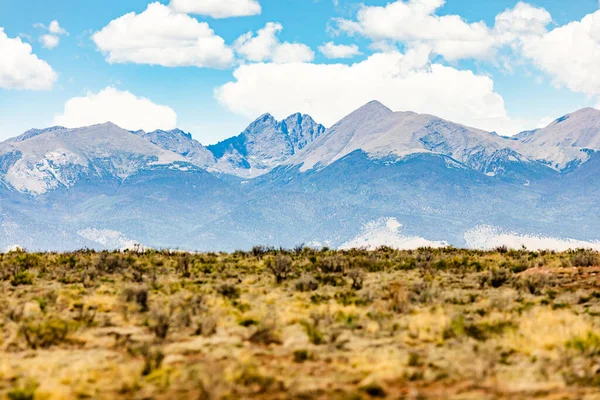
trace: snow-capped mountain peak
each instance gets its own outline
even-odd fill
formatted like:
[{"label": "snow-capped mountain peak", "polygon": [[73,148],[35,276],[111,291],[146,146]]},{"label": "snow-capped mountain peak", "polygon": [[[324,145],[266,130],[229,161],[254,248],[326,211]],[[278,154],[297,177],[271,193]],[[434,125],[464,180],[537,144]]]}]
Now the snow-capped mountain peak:
[{"label": "snow-capped mountain peak", "polygon": [[265,113],[254,121],[239,135],[208,147],[217,160],[215,170],[243,177],[255,177],[266,173],[282,163],[312,142],[325,132],[325,127],[317,123],[308,115],[297,113],[292,115],[281,121],[277,121],[271,114]]},{"label": "snow-capped mountain peak", "polygon": [[571,166],[586,162],[589,158],[589,151],[600,151],[600,111],[593,108],[584,108],[559,118],[544,128],[518,135],[518,140],[526,145],[523,149],[532,157],[546,163],[558,170],[562,170]]},{"label": "snow-capped mountain peak", "polygon": [[105,123],[76,129],[54,128],[30,132],[16,140],[0,143],[0,177],[9,186],[20,192],[38,195],[62,187],[70,187],[85,176],[93,175],[103,179],[124,179],[141,169],[163,164],[169,164],[177,161],[186,162],[185,158],[172,152],[161,148],[142,138],[111,123]]},{"label": "snow-capped mountain peak", "polygon": [[373,101],[353,112],[333,126],[302,152],[289,160],[288,164],[301,165],[301,172],[316,168],[323,168],[355,151],[360,150],[375,158],[392,157],[400,158],[414,153],[432,153],[446,155],[483,173],[493,175],[505,172],[507,163],[530,160],[520,152],[521,144],[483,131],[447,121],[431,115],[408,112],[393,112],[379,102]]}]

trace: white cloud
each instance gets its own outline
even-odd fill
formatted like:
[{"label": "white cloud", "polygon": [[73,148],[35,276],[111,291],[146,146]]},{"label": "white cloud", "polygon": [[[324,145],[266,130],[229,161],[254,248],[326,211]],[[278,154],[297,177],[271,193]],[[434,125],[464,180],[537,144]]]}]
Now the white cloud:
[{"label": "white cloud", "polygon": [[60,40],[58,36],[51,35],[49,34],[45,34],[40,37],[40,40],[43,46],[44,47],[48,49],[52,49],[58,46]]},{"label": "white cloud", "polygon": [[60,42],[59,35],[70,35],[64,28],[62,28],[57,20],[52,20],[48,27],[40,23],[34,24],[34,27],[43,29],[48,31],[48,34],[41,35],[39,39],[43,46],[48,49],[52,49],[58,46]]},{"label": "white cloud", "polygon": [[121,91],[113,87],[108,87],[98,93],[89,92],[83,97],[75,97],[68,100],[65,104],[63,113],[55,117],[54,124],[69,127],[81,127],[110,121],[125,129],[132,130],[142,129],[149,131],[157,129],[174,129],[177,124],[177,115],[170,107],[156,104],[146,98],[138,97],[127,91]]},{"label": "white cloud", "polygon": [[332,125],[351,111],[374,99],[378,100],[395,110],[409,110],[437,115],[450,120],[504,134],[513,134],[525,129],[522,123],[508,118],[502,97],[494,91],[493,81],[488,77],[442,65],[429,63],[429,49],[423,46],[403,54],[398,52],[378,53],[371,56],[366,60],[352,65],[338,64],[313,64],[309,63],[287,64],[270,63],[242,65],[234,71],[235,80],[220,87],[214,93],[219,102],[233,112],[252,118],[268,110],[277,117],[283,117],[295,112],[309,113],[318,121],[327,125]]},{"label": "white cloud", "polygon": [[518,2],[513,9],[508,9],[496,16],[495,21],[494,32],[501,43],[510,43],[534,35],[540,35],[546,33],[546,26],[552,22],[551,14],[543,8],[538,8],[523,2]]},{"label": "white cloud", "polygon": [[445,4],[445,0],[398,0],[383,6],[362,6],[356,16],[356,20],[335,19],[336,30],[352,35],[360,34],[370,38],[377,46],[382,43],[388,45],[390,41],[403,43],[413,46],[425,44],[431,47],[434,53],[438,54],[451,61],[468,58],[491,59],[498,49],[506,45],[516,48],[520,41],[546,32],[546,26],[552,21],[550,13],[543,8],[538,8],[523,2],[518,2],[514,8],[506,10],[496,16],[494,28],[490,28],[483,21],[470,23],[458,15],[435,15],[436,11]]},{"label": "white cloud", "polygon": [[5,33],[3,28],[0,28],[0,70],[0,88],[9,89],[42,90],[50,90],[57,78],[56,73],[49,64],[42,60],[32,53],[32,48],[29,44],[25,43],[19,38],[9,38]]},{"label": "white cloud", "polygon": [[337,45],[333,42],[328,42],[319,47],[319,51],[328,59],[338,59],[351,58],[358,55],[362,54],[356,44],[348,45]]},{"label": "white cloud", "polygon": [[545,33],[528,37],[522,41],[522,55],[530,60],[539,68],[553,78],[555,85],[564,85],[574,91],[592,95],[600,95],[600,10],[586,16],[580,21],[575,21]]},{"label": "white cloud", "polygon": [[59,22],[57,20],[53,20],[50,24],[48,28],[49,32],[50,32],[56,35],[68,35],[68,32],[60,26]]},{"label": "white cloud", "polygon": [[484,22],[469,23],[457,15],[438,16],[434,14],[436,10],[445,4],[445,0],[411,0],[390,2],[385,6],[362,6],[357,14],[356,21],[341,19],[336,20],[338,29],[350,34],[358,33],[377,41],[390,39],[411,44],[428,44],[435,53],[443,55],[447,60],[454,60],[473,57],[484,58],[492,55],[496,41],[491,31]]},{"label": "white cloud", "polygon": [[276,63],[289,63],[308,62],[314,60],[314,53],[309,47],[304,44],[287,42],[281,43],[276,35],[282,31],[283,27],[280,23],[268,22],[265,27],[259,30],[256,34],[249,32],[239,37],[234,44],[234,48],[239,55],[250,61],[257,62],[272,61]]},{"label": "white cloud", "polygon": [[222,18],[246,16],[257,15],[261,13],[261,6],[257,0],[171,0],[170,6],[175,10],[179,12],[191,14],[206,15],[215,18]]},{"label": "white cloud", "polygon": [[129,13],[112,21],[100,31],[95,33],[92,37],[99,50],[105,54],[108,62],[113,63],[132,63],[159,65],[168,67],[189,66],[222,68],[231,65],[234,59],[233,52],[225,43],[223,39],[214,33],[207,23],[198,21],[190,16],[175,12],[170,8],[156,2],[148,5],[147,9],[139,14]]}]

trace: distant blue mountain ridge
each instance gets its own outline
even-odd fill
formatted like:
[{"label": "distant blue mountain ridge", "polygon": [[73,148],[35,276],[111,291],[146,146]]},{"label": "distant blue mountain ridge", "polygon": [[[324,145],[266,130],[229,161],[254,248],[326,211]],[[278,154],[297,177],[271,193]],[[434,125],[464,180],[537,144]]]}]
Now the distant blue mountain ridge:
[{"label": "distant blue mountain ridge", "polygon": [[400,248],[417,244],[469,247],[494,246],[507,240],[513,246],[528,242],[595,247],[600,237],[600,111],[586,108],[560,118],[544,128],[507,137],[460,125],[431,115],[392,111],[375,100],[356,110],[328,129],[305,114],[294,114],[280,121],[265,113],[239,135],[211,146],[204,146],[183,130],[127,131],[111,123],[73,129],[58,127],[32,130],[0,144],[0,251],[16,245],[33,250],[71,250],[85,247],[99,249],[127,248],[136,242],[148,247],[208,251],[246,249],[258,244],[289,247],[301,244],[336,247],[392,245]]}]

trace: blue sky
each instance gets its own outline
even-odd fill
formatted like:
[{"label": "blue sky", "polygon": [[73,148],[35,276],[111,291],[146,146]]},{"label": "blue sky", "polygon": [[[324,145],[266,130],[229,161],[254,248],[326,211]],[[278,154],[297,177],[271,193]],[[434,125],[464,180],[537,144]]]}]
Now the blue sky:
[{"label": "blue sky", "polygon": [[[0,56],[12,61],[0,66],[0,141],[34,127],[44,127],[59,123],[73,126],[110,119],[128,129],[181,127],[206,145],[237,134],[255,117],[268,111],[281,118],[294,111],[307,112],[328,126],[370,99],[378,99],[393,109],[432,113],[462,123],[507,134],[539,126],[563,114],[600,103],[600,15],[597,0],[542,0],[523,3],[501,0],[478,2],[459,0],[352,1],[345,0],[232,0],[229,5],[213,0],[160,1],[153,9],[162,26],[158,30],[148,8],[152,2],[139,0],[55,0],[30,0],[23,2],[0,0]],[[319,47],[330,41],[332,52],[327,57]],[[131,12],[129,21],[113,22]],[[202,35],[202,44],[189,47]],[[496,16],[504,12],[501,26]]]}]

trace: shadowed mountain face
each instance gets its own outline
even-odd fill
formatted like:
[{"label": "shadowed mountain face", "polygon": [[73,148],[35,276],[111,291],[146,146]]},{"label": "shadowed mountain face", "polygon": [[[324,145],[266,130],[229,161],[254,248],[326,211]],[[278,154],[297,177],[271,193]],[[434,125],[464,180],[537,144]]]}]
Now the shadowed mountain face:
[{"label": "shadowed mountain face", "polygon": [[256,120],[240,135],[206,148],[183,131],[129,132],[109,123],[76,129],[58,127],[31,131],[0,144],[0,250],[16,244],[32,249],[64,250],[84,247],[107,248],[136,241],[148,246],[202,250],[234,250],[260,244],[291,247],[300,243],[316,243],[336,247],[348,243],[374,221],[389,218],[402,224],[402,232],[421,243],[448,243],[461,247],[469,244],[466,233],[480,226],[491,226],[516,234],[569,238],[592,242],[600,240],[600,207],[597,199],[600,194],[599,112],[588,108],[565,116],[545,128],[506,138],[424,114],[394,112],[378,102],[370,102],[326,130],[309,116],[297,113],[279,122],[267,113]]}]

